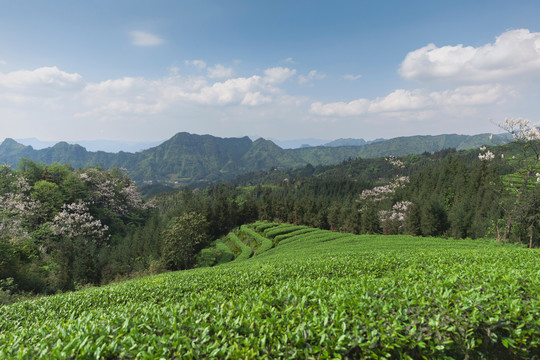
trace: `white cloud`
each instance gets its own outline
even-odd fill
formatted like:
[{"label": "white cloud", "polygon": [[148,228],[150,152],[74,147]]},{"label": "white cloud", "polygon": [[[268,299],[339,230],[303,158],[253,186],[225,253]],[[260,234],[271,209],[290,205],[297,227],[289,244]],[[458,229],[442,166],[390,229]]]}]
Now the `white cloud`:
[{"label": "white cloud", "polygon": [[540,79],[540,33],[532,33],[526,29],[507,31],[498,36],[493,44],[488,44],[478,47],[460,45],[438,47],[434,44],[430,44],[407,54],[398,71],[404,78],[428,83],[467,84],[478,84],[510,80],[515,81],[516,77]]},{"label": "white cloud", "polygon": [[207,64],[202,60],[187,60],[184,62],[188,65],[192,65],[199,68],[199,69],[203,69],[206,68]]},{"label": "white cloud", "polygon": [[115,94],[119,94],[124,93],[128,91],[133,91],[134,89],[143,90],[148,86],[148,82],[142,78],[124,77],[124,78],[112,80],[107,80],[99,83],[91,84],[87,85],[85,91],[91,93],[96,93],[105,94],[108,96]]},{"label": "white cloud", "polygon": [[311,82],[313,80],[321,80],[325,78],[327,74],[317,72],[316,70],[312,70],[306,76],[302,75],[299,75],[298,80],[299,84],[307,84]]},{"label": "white cloud", "polygon": [[6,65],[7,63],[5,60],[1,59],[0,60],[0,65]]},{"label": "white cloud", "polygon": [[79,112],[78,117],[103,117],[121,114],[155,114],[174,108],[187,105],[220,107],[227,106],[252,107],[258,106],[283,99],[282,91],[275,85],[294,75],[294,70],[279,68],[272,68],[264,71],[264,76],[254,75],[250,77],[240,77],[228,79],[224,81],[209,82],[207,78],[201,77],[183,77],[173,73],[166,77],[154,80],[128,77],[100,82],[86,86],[83,98],[89,110]]},{"label": "white cloud", "polygon": [[247,92],[242,100],[241,105],[256,106],[271,102],[272,98],[269,96],[265,96],[261,94],[262,93],[258,91],[256,92]]},{"label": "white cloud", "polygon": [[479,106],[494,104],[505,101],[505,98],[516,95],[513,89],[509,87],[505,87],[499,84],[485,84],[487,85],[467,86],[459,87],[456,89],[430,93],[430,96],[436,104],[438,104],[451,107],[452,106],[462,107]]},{"label": "white cloud", "polygon": [[448,107],[461,107],[480,106],[494,104],[504,99],[504,97],[511,94],[511,89],[498,85],[482,85],[480,86],[466,86],[455,89],[438,92],[425,89],[408,90],[400,89],[396,90],[384,97],[377,98],[372,100],[362,98],[349,102],[337,102],[325,104],[318,102],[311,104],[311,113],[322,116],[338,116],[342,117],[369,114],[376,114],[431,110],[435,109],[439,110]]},{"label": "white cloud", "polygon": [[60,70],[56,67],[43,67],[33,70],[23,70],[11,72],[6,74],[0,73],[0,91],[3,89],[9,90],[12,94],[13,92],[35,96],[48,97],[55,96],[60,92],[71,92],[81,90],[84,86],[84,82],[82,76],[76,73],[68,73]]},{"label": "white cloud", "polygon": [[375,99],[376,100],[371,101],[367,112],[374,113],[391,112],[423,109],[434,106],[431,94],[424,90],[414,90],[410,91],[408,90],[398,89],[384,97]]},{"label": "white cloud", "polygon": [[229,79],[223,82],[217,82],[211,85],[203,87],[199,91],[195,92],[178,93],[179,97],[185,99],[204,105],[222,106],[229,105],[239,105],[258,106],[272,101],[270,94],[275,93],[277,89],[270,86],[259,76],[255,75],[248,78],[237,78]]},{"label": "white cloud", "polygon": [[233,77],[234,73],[232,68],[227,68],[221,64],[217,64],[213,67],[208,68],[208,77],[213,78],[228,78]]},{"label": "white cloud", "polygon": [[311,106],[311,113],[318,115],[325,116],[351,116],[364,114],[368,112],[370,104],[370,101],[366,99],[358,99],[352,101],[348,103],[342,102],[336,102],[327,104],[323,104],[320,102],[313,103]]},{"label": "white cloud", "polygon": [[267,83],[274,84],[278,84],[282,83],[295,74],[297,70],[287,68],[279,67],[275,67],[264,70],[264,79]]},{"label": "white cloud", "polygon": [[284,58],[283,62],[291,64],[296,64],[296,63],[292,57],[289,57],[285,59]]},{"label": "white cloud", "polygon": [[135,30],[130,32],[131,39],[132,45],[144,47],[155,46],[161,45],[164,41],[163,39],[153,34],[143,31]]},{"label": "white cloud", "polygon": [[347,74],[343,76],[344,79],[351,80],[357,80],[361,78],[363,76],[359,74],[357,75]]}]

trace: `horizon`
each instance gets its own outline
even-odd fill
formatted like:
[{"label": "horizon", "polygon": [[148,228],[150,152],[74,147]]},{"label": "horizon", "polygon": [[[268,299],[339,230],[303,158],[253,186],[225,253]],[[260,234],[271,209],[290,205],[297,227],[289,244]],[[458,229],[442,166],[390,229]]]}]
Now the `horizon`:
[{"label": "horizon", "polygon": [[[201,136],[216,136],[209,134],[197,134],[185,132],[179,132],[166,139],[158,141],[142,141],[110,140],[102,139],[71,141],[67,140],[47,141],[41,140],[36,137],[19,139],[7,138],[0,140],[0,146],[5,140],[10,139],[20,144],[31,147],[35,150],[40,150],[49,148],[63,142],[73,145],[78,145],[90,152],[94,152],[101,151],[115,153],[122,151],[133,153],[156,147],[170,140],[179,133],[186,133],[190,135]],[[304,138],[285,140],[255,136],[244,135],[227,137],[216,137],[219,138],[235,138],[237,139],[247,137],[253,142],[260,138],[271,141],[283,149],[296,149],[307,145],[311,147],[326,146],[330,143],[342,140],[364,140],[366,144],[400,138],[434,136],[450,136],[454,135],[461,136],[474,136],[490,134],[493,135],[503,135],[506,133],[501,132],[497,133],[479,133],[470,135],[457,133],[435,134],[418,134],[407,136],[399,136],[388,138],[377,138],[373,139],[355,138],[344,138],[326,139]],[[357,147],[363,145],[353,145]]]},{"label": "horizon", "polygon": [[179,3],[167,0],[159,4],[130,1],[79,3],[62,0],[46,4],[36,0],[23,2],[3,2],[0,24],[0,138],[77,142],[93,141],[158,142],[180,132],[235,138],[240,134],[291,141],[305,138],[334,140],[342,138],[371,139],[425,135],[497,133],[501,131],[488,119],[525,118],[537,123],[540,115],[536,100],[540,94],[540,34],[538,27],[540,2],[526,0],[511,4],[501,0],[492,1],[436,3],[425,0],[416,0],[405,3],[389,0],[377,2],[353,1],[313,3],[309,1],[258,3],[237,0],[224,3],[214,0],[191,3]]}]

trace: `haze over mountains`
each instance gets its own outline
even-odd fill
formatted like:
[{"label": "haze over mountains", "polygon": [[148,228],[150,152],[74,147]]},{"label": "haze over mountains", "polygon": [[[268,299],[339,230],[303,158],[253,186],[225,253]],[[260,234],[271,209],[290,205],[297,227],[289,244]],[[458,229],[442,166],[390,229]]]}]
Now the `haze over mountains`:
[{"label": "haze over mountains", "polygon": [[[82,141],[66,141],[68,144],[79,145],[90,151],[102,151],[116,153],[121,151],[128,152],[136,152],[148,149],[159,145],[165,141],[143,142],[124,141],[112,140],[86,140]],[[311,138],[287,140],[281,140],[273,138],[268,138],[282,149],[294,149],[303,147],[324,146],[359,146],[374,142],[382,141],[386,139],[378,139],[371,141],[367,141],[363,139],[356,139],[350,138],[344,139],[328,140]],[[28,146],[32,146],[32,149],[39,150],[54,146],[54,145],[61,141],[43,141],[36,138],[26,138],[22,139],[14,139],[19,143]],[[253,141],[261,137],[258,136],[249,136]]]},{"label": "haze over mountains", "polygon": [[[80,145],[89,151],[102,151],[116,153],[121,151],[130,152],[136,152],[156,146],[164,141],[144,142],[116,141],[117,140],[87,140],[85,141],[78,141],[74,142],[70,141],[67,143]],[[54,146],[59,141],[43,141],[36,138],[27,138],[23,139],[15,139],[18,143],[29,146],[37,150],[43,149]]]},{"label": "haze over mountains", "polygon": [[137,152],[120,152],[91,151],[80,145],[61,142],[42,149],[35,149],[31,146],[22,144],[12,139],[5,139],[0,145],[0,163],[16,167],[22,157],[47,164],[55,162],[69,164],[76,168],[99,166],[105,168],[118,167],[125,168],[130,176],[139,183],[164,183],[176,185],[184,185],[230,179],[244,173],[261,170],[298,168],[310,164],[314,166],[334,164],[350,158],[373,158],[392,155],[397,156],[427,152],[433,152],[448,148],[463,150],[474,148],[483,145],[505,143],[509,140],[501,136],[494,136],[493,140],[489,139],[490,134],[463,135],[413,136],[367,142],[362,139],[339,139],[322,146],[283,149],[271,141],[260,138],[254,141],[247,136],[239,138],[221,138],[208,135],[197,135],[181,132],[159,145]]}]

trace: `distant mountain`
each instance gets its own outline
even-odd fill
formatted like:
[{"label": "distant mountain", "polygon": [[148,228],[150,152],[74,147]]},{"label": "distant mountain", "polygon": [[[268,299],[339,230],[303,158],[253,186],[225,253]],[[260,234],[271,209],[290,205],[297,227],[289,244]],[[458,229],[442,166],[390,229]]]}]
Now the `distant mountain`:
[{"label": "distant mountain", "polygon": [[334,147],[345,146],[361,146],[373,143],[385,141],[385,139],[381,138],[369,141],[367,141],[361,138],[360,139],[346,138],[341,138],[328,143],[325,143],[324,146]]},{"label": "distant mountain", "polygon": [[290,140],[280,140],[272,138],[268,138],[270,140],[283,149],[293,149],[305,147],[309,147],[320,146],[328,143],[328,140],[317,139],[311,138],[300,139]]},{"label": "distant mountain", "polygon": [[[101,151],[117,153],[121,151],[128,152],[138,152],[158,145],[162,142],[134,142],[110,140],[89,140],[85,141],[80,141],[75,143],[82,146],[89,151]],[[29,146],[36,150],[43,149],[54,146],[57,142],[51,141],[42,141],[36,138],[26,138],[24,139],[15,139],[18,143]],[[71,144],[76,144],[73,142],[68,142]]]},{"label": "distant mountain", "polygon": [[119,167],[127,169],[128,174],[139,183],[164,183],[174,185],[182,185],[231,179],[240,174],[262,170],[299,168],[311,163],[313,166],[334,164],[347,159],[356,157],[371,158],[392,155],[399,156],[414,153],[433,152],[448,148],[463,150],[493,144],[510,142],[507,138],[497,136],[490,142],[489,134],[471,135],[450,135],[402,137],[358,146],[321,146],[292,149],[283,149],[271,141],[262,138],[252,141],[249,137],[235,138],[221,138],[208,135],[196,135],[183,132],[156,146],[136,153],[124,152],[113,153],[101,151],[92,152],[81,146],[60,142],[51,147],[39,150],[21,144],[12,139],[6,139],[0,145],[0,163],[16,167],[21,158],[27,158],[47,164],[54,162],[71,164],[75,168],[83,168],[89,166],[99,166],[103,168]]},{"label": "distant mountain", "polygon": [[42,141],[36,138],[25,138],[23,139],[15,139],[15,141],[23,145],[30,146],[32,146],[32,148],[37,150],[46,148],[54,146],[58,141]]}]

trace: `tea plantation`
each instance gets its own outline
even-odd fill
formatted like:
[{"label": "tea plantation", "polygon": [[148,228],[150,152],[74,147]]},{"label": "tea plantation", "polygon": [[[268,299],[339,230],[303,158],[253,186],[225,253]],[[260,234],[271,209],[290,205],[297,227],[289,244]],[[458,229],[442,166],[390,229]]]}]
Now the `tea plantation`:
[{"label": "tea plantation", "polygon": [[490,240],[457,240],[400,236],[358,236],[283,224],[255,223],[241,228],[220,241],[207,255],[235,260],[218,266],[164,274],[0,307],[0,358],[93,358],[97,359],[198,358],[285,358],[450,359],[540,359],[540,251],[511,246],[502,246]]}]

